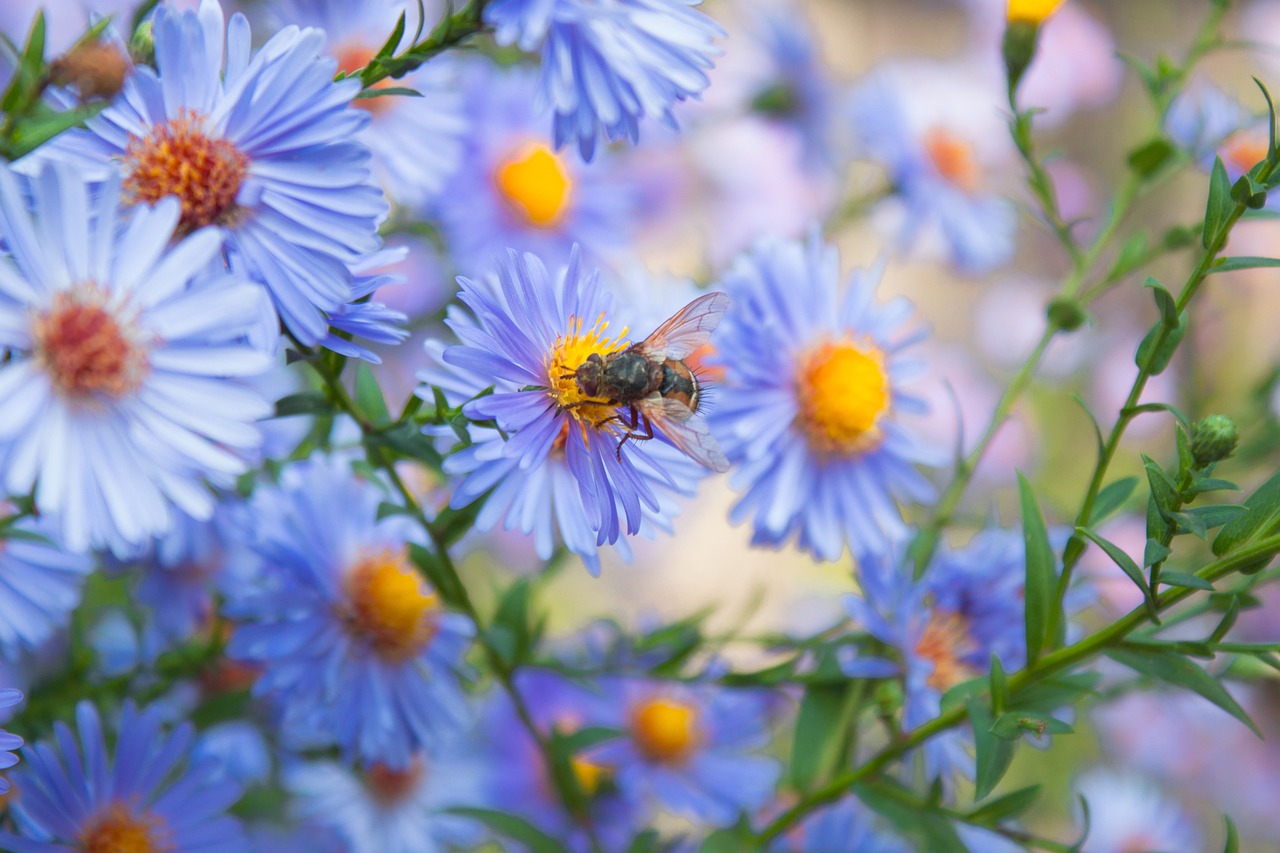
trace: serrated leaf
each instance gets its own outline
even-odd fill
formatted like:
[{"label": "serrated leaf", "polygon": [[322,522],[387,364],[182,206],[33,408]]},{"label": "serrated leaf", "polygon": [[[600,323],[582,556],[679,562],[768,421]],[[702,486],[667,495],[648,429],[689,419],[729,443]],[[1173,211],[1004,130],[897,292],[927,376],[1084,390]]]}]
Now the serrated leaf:
[{"label": "serrated leaf", "polygon": [[447,809],[449,813],[471,818],[484,824],[498,834],[526,845],[532,853],[563,853],[565,847],[560,842],[543,832],[525,819],[514,814],[486,809],[471,807],[454,807]]},{"label": "serrated leaf", "polygon": [[1215,556],[1222,556],[1260,535],[1264,535],[1275,529],[1280,522],[1280,473],[1268,480],[1246,499],[1243,505],[1245,511],[1224,526],[1213,542],[1212,549]]},{"label": "serrated leaf", "polygon": [[1160,573],[1160,583],[1164,585],[1197,589],[1209,591],[1213,591],[1214,587],[1209,581],[1189,573],[1165,570]]},{"label": "serrated leaf", "polygon": [[1057,580],[1053,550],[1050,544],[1044,520],[1029,483],[1019,471],[1018,480],[1026,559],[1025,586],[1025,633],[1028,663],[1034,663],[1043,648],[1056,642],[1056,637],[1047,636],[1052,619]]},{"label": "serrated leaf", "polygon": [[988,801],[978,808],[969,812],[967,816],[971,822],[982,824],[993,824],[1013,819],[1027,811],[1036,801],[1042,788],[1038,784],[1022,788]]},{"label": "serrated leaf", "polygon": [[1234,208],[1230,193],[1231,183],[1224,165],[1220,157],[1215,157],[1210,179],[1210,184],[1202,234],[1202,244],[1205,249],[1212,249],[1219,238],[1221,232]]},{"label": "serrated leaf", "polygon": [[970,700],[968,708],[968,716],[973,732],[976,756],[975,789],[974,797],[975,801],[985,798],[998,783],[1008,769],[1013,757],[1014,743],[998,736],[992,732],[993,719],[990,711],[978,697]]},{"label": "serrated leaf", "polygon": [[1100,490],[1094,502],[1089,519],[1089,526],[1094,527],[1107,518],[1122,506],[1130,497],[1136,488],[1138,481],[1137,476],[1128,476],[1111,483]]},{"label": "serrated leaf", "polygon": [[1246,725],[1261,738],[1260,732],[1244,710],[1217,680],[1203,669],[1180,654],[1157,647],[1128,643],[1122,646],[1108,650],[1107,655],[1117,662],[1146,676],[1193,691],[1222,709]]},{"label": "serrated leaf", "polygon": [[1154,611],[1154,602],[1143,571],[1122,549],[1093,531],[1086,528],[1077,528],[1078,531],[1099,546],[1107,555],[1135,584],[1141,591],[1150,611]]}]

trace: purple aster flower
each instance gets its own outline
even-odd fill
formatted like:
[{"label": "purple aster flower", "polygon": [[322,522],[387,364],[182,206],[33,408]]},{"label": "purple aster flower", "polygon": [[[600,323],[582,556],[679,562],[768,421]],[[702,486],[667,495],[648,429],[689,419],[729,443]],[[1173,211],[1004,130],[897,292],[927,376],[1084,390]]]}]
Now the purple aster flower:
[{"label": "purple aster flower", "polygon": [[771,848],[779,853],[790,851],[797,853],[908,853],[909,847],[902,839],[880,828],[880,820],[856,798],[848,796],[831,806],[818,810]]},{"label": "purple aster flower", "polygon": [[0,846],[14,853],[46,853],[51,850],[159,850],[237,853],[245,848],[240,822],[224,813],[240,796],[241,790],[208,762],[182,768],[193,734],[193,727],[186,723],[167,733],[163,730],[160,713],[154,707],[140,712],[130,703],[124,705],[113,752],[108,750],[98,713],[87,701],[75,707],[79,742],[63,722],[54,723],[54,740],[25,749],[26,767],[12,774],[12,782],[22,793],[9,805],[18,834],[0,830]]},{"label": "purple aster flower", "polygon": [[1124,853],[1137,850],[1158,850],[1167,853],[1189,853],[1205,849],[1205,843],[1192,816],[1185,807],[1149,781],[1131,774],[1122,774],[1095,767],[1076,782],[1076,788],[1089,804],[1089,832],[1081,849],[1086,853]]},{"label": "purple aster flower", "polygon": [[438,756],[418,752],[402,770],[376,764],[364,770],[355,770],[331,761],[300,763],[283,771],[283,784],[293,797],[291,812],[301,822],[327,827],[344,840],[350,853],[435,853],[474,846],[481,838],[480,828],[470,819],[448,813],[448,809],[457,806],[482,807],[479,769],[474,762],[460,755]]},{"label": "purple aster flower", "polygon": [[775,759],[753,753],[767,745],[770,735],[765,713],[768,697],[742,691],[732,691],[703,686],[662,684],[640,681],[619,681],[605,688],[619,691],[622,698],[611,725],[626,732],[624,738],[606,742],[589,754],[589,758],[607,768],[622,794],[641,808],[655,802],[666,809],[710,825],[723,826],[734,823],[744,811],[750,814],[763,806],[773,794],[781,769]]},{"label": "purple aster flower", "polygon": [[[372,119],[357,137],[372,150],[374,175],[385,193],[400,204],[417,208],[435,198],[458,165],[462,152],[462,138],[467,126],[463,113],[463,95],[456,85],[454,67],[437,59],[398,79],[387,79],[373,88],[406,87],[419,92],[419,96],[381,96],[353,101],[355,106],[368,110]],[[402,13],[406,16],[406,30],[397,51],[408,48],[416,30],[418,5],[404,0],[274,0],[269,9],[284,25],[314,26],[328,33],[327,53],[337,59],[339,71],[350,73],[364,67],[383,45]]]},{"label": "purple aster flower", "polygon": [[404,313],[368,299],[379,289],[388,285],[401,285],[402,276],[385,273],[385,268],[398,263],[406,256],[408,250],[401,248],[383,250],[366,256],[350,267],[355,276],[351,295],[352,301],[340,307],[329,316],[331,331],[321,342],[324,347],[345,356],[360,358],[375,364],[381,363],[381,358],[366,347],[350,339],[355,337],[386,346],[397,345],[408,337],[409,331],[405,328],[408,318]]},{"label": "purple aster flower", "polygon": [[[893,651],[894,659],[857,656],[844,661],[844,672],[852,678],[900,677],[904,686],[903,726],[911,730],[939,715],[942,695],[952,687],[988,671],[993,654],[1008,672],[1025,666],[1024,609],[1025,546],[1018,532],[991,529],[979,532],[964,549],[940,549],[924,578],[913,581],[910,565],[904,565],[899,547],[886,554],[860,556],[857,575],[860,593],[846,598],[846,609],[858,626]],[[927,774],[948,783],[953,772],[972,777],[973,766],[971,734],[953,729],[928,740],[923,747]]]},{"label": "purple aster flower", "polygon": [[709,83],[707,72],[721,51],[711,43],[726,33],[717,23],[693,8],[700,0],[506,0],[487,7],[485,14],[501,44],[519,43],[527,51],[540,43],[541,69],[538,101],[552,110],[556,147],[576,139],[582,158],[591,160],[598,138],[638,140],[640,119],[657,119],[674,129],[676,125],[672,109],[675,103],[699,96]]},{"label": "purple aster flower", "polygon": [[[12,661],[22,652],[37,648],[68,623],[72,612],[80,602],[83,583],[93,568],[93,560],[85,555],[69,553],[45,541],[20,536],[12,538],[0,538],[0,659]],[[17,534],[32,534],[56,542],[57,527],[50,519],[24,520],[13,523]]]},{"label": "purple aster flower", "polygon": [[838,284],[838,253],[814,234],[807,243],[769,239],[738,260],[720,282],[736,305],[716,334],[714,363],[725,371],[710,420],[730,460],[739,467],[730,483],[747,491],[731,512],[733,522],[754,518],[753,544],[779,546],[795,536],[801,548],[821,559],[837,560],[847,544],[854,552],[881,551],[907,531],[894,499],[931,500],[933,488],[913,466],[937,463],[942,456],[905,429],[900,416],[924,412],[924,403],[905,389],[921,371],[921,363],[903,352],[925,334],[905,327],[912,309],[903,298],[878,306],[872,300],[880,270],[855,274],[843,292]]},{"label": "purple aster flower", "polygon": [[[5,770],[15,765],[18,761],[18,756],[13,752],[23,746],[23,739],[0,729],[0,770]],[[16,706],[23,700],[23,695],[20,691],[10,688],[2,688],[0,692],[0,711]],[[0,774],[0,794],[6,794],[10,789],[10,785],[6,778]]]},{"label": "purple aster flower", "polygon": [[1246,173],[1266,157],[1269,139],[1265,114],[1259,116],[1251,113],[1237,100],[1218,87],[1206,81],[1198,81],[1173,102],[1165,118],[1165,126],[1169,136],[1181,146],[1207,171],[1212,168],[1215,156],[1221,158],[1232,180]]},{"label": "purple aster flower", "polygon": [[[572,373],[593,354],[602,355],[626,348],[627,327],[614,332],[609,325],[617,319],[595,273],[584,274],[575,250],[567,267],[553,276],[536,257],[511,252],[499,266],[497,284],[460,279],[460,298],[474,313],[452,312],[447,322],[463,343],[450,348],[429,341],[428,350],[445,366],[420,373],[421,381],[441,389],[453,405],[461,404],[491,386],[496,392],[467,403],[464,412],[475,420],[493,419],[501,431],[473,427],[473,444],[457,450],[446,460],[446,472],[460,477],[450,503],[460,508],[489,493],[475,526],[486,531],[505,518],[505,525],[534,535],[539,556],[549,558],[557,531],[568,550],[582,557],[593,574],[599,573],[598,547],[608,543],[626,549],[623,533],[652,535],[656,529],[669,529],[677,495],[691,495],[702,470],[655,431],[655,441],[622,441],[625,429],[617,409],[582,393]],[[418,394],[431,400],[431,389],[423,387]]]},{"label": "purple aster flower", "polygon": [[489,63],[471,62],[463,66],[465,94],[470,123],[462,165],[454,174],[442,197],[466,202],[441,204],[436,212],[455,264],[462,271],[489,265],[494,254],[512,248],[546,257],[564,257],[573,243],[580,244],[592,263],[615,257],[625,247],[636,218],[637,192],[607,157],[589,168],[555,151],[533,105],[536,88],[533,73],[519,68],[499,69]]},{"label": "purple aster flower", "polygon": [[281,729],[293,736],[338,744],[345,757],[405,769],[415,751],[455,729],[469,715],[458,677],[474,627],[464,616],[445,611],[407,558],[407,540],[418,528],[402,515],[378,521],[378,507],[388,496],[376,483],[356,478],[346,460],[315,457],[283,469],[278,487],[260,487],[240,521],[251,548],[264,562],[262,578],[229,591],[228,614],[239,623],[227,647],[230,658],[262,666],[263,673],[254,686],[255,694],[270,697],[282,711]]},{"label": "purple aster flower", "polygon": [[197,13],[161,4],[152,20],[157,70],[138,67],[115,102],[80,130],[69,131],[36,151],[34,158],[68,160],[93,177],[120,172],[129,202],[148,203],[173,194],[182,201],[181,233],[207,225],[222,225],[223,246],[231,266],[267,288],[286,327],[306,344],[315,344],[326,336],[327,316],[353,300],[350,265],[381,246],[376,227],[388,210],[383,194],[371,181],[369,150],[354,138],[368,125],[369,113],[350,105],[361,86],[357,79],[334,82],[335,61],[321,55],[324,32],[286,26],[253,53],[247,19],[236,13],[227,27],[217,0],[202,0]]},{"label": "purple aster flower", "polygon": [[103,545],[122,552],[170,528],[178,510],[200,519],[210,517],[215,498],[202,482],[231,487],[263,440],[255,422],[271,411],[258,393],[238,380],[265,372],[271,361],[248,341],[266,304],[259,288],[213,268],[223,236],[219,228],[203,229],[171,243],[180,215],[177,199],[163,199],[153,207],[138,206],[123,224],[118,218],[120,179],[112,176],[94,194],[69,167],[53,164],[26,183],[8,170],[0,170],[0,235],[12,253],[0,266],[0,347],[11,357],[0,369],[0,397],[6,400],[5,418],[0,423],[0,484],[11,494],[33,493],[41,512],[57,517],[63,540],[72,551]]},{"label": "purple aster flower", "polygon": [[1007,159],[1010,142],[999,111],[998,88],[967,73],[964,67],[931,62],[880,66],[853,90],[850,103],[850,122],[861,154],[885,167],[896,194],[881,211],[892,221],[901,247],[942,255],[960,272],[978,275],[1005,264],[1013,255],[1017,222],[1017,210],[991,187],[991,168]]}]

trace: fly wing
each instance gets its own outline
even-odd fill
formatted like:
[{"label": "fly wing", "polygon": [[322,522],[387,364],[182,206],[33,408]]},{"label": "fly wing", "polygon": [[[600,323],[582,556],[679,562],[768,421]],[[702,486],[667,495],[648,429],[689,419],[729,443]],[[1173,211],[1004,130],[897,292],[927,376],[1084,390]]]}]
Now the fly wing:
[{"label": "fly wing", "polygon": [[702,419],[693,417],[690,409],[678,400],[658,397],[645,402],[644,411],[651,421],[673,445],[699,463],[718,472],[723,472],[729,469],[729,463],[715,438],[711,435]]},{"label": "fly wing", "polygon": [[679,360],[685,358],[705,343],[720,321],[730,303],[729,297],[724,292],[713,292],[699,297],[691,302],[663,323],[638,346],[651,360],[660,362],[668,358]]}]

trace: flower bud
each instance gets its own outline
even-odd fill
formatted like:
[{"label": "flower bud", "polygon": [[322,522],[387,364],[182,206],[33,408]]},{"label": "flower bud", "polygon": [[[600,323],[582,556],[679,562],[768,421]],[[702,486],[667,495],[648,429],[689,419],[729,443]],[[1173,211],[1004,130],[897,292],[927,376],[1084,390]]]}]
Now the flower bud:
[{"label": "flower bud", "polygon": [[1065,0],[1009,0],[1007,8],[1007,19],[1011,24],[1016,21],[1025,22],[1038,26],[1050,16],[1062,5]]},{"label": "flower bud", "polygon": [[1040,26],[1065,0],[1009,0],[1007,11],[1007,26],[1004,37],[1002,50],[1010,92],[1014,92],[1034,57],[1037,48]]},{"label": "flower bud", "polygon": [[49,71],[49,81],[56,86],[75,87],[82,102],[96,99],[111,100],[122,90],[125,79],[132,69],[130,62],[115,45],[103,42],[82,42],[51,63]]},{"label": "flower bud", "polygon": [[1234,423],[1229,417],[1222,415],[1209,415],[1194,426],[1191,449],[1193,458],[1197,467],[1204,468],[1211,464],[1228,458],[1235,452],[1239,439],[1238,431]]}]

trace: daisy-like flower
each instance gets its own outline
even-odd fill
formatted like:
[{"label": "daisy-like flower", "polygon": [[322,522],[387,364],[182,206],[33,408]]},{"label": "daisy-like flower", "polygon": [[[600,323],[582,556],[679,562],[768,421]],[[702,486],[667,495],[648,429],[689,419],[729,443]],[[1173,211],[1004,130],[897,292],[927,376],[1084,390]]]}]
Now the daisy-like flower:
[{"label": "daisy-like flower", "polygon": [[501,44],[518,43],[524,50],[540,50],[539,102],[552,110],[556,147],[576,139],[583,160],[591,160],[598,138],[638,140],[641,119],[657,119],[673,129],[677,126],[671,109],[677,102],[698,97],[710,82],[706,73],[721,52],[712,42],[726,34],[718,24],[692,7],[701,0],[499,0],[486,7],[485,17]]},{"label": "daisy-like flower", "polygon": [[1079,779],[1075,787],[1089,805],[1088,835],[1081,849],[1087,853],[1124,853],[1137,850],[1157,850],[1169,853],[1188,853],[1205,849],[1205,843],[1192,816],[1186,808],[1149,780],[1132,774],[1123,774],[1100,768],[1094,768]]},{"label": "daisy-like flower", "polygon": [[417,528],[402,515],[378,521],[378,506],[387,496],[375,483],[355,478],[346,460],[316,457],[285,468],[278,487],[260,487],[241,520],[252,550],[264,560],[263,576],[256,585],[244,585],[226,610],[239,623],[228,645],[228,656],[263,668],[253,692],[272,698],[282,711],[282,730],[337,744],[347,758],[405,769],[418,749],[455,729],[468,716],[458,674],[474,628],[463,615],[446,612],[407,558],[407,539]]},{"label": "daisy-like flower", "polygon": [[774,792],[781,768],[775,759],[754,753],[768,744],[770,734],[766,716],[766,697],[704,686],[658,684],[641,681],[624,681],[608,686],[623,696],[611,725],[624,731],[624,737],[604,743],[588,754],[589,759],[607,769],[622,795],[643,808],[655,802],[666,809],[713,826],[725,826],[762,807]]},{"label": "daisy-like flower", "polygon": [[[1020,533],[991,529],[977,534],[963,550],[940,549],[925,577],[915,582],[910,565],[903,565],[899,548],[888,554],[860,556],[856,575],[861,593],[846,597],[846,609],[857,625],[895,652],[895,659],[855,656],[842,662],[845,674],[860,678],[900,677],[904,688],[903,727],[911,730],[939,715],[942,695],[950,688],[988,671],[993,654],[1009,672],[1025,665],[1024,612],[1024,581],[1025,547]],[[948,782],[954,773],[972,777],[973,765],[971,733],[953,729],[928,740],[922,747],[928,776]]]},{"label": "daisy-like flower", "polygon": [[[502,432],[476,427],[471,430],[474,443],[448,456],[445,472],[461,477],[450,500],[453,507],[462,507],[489,493],[475,526],[486,531],[505,518],[505,526],[533,534],[540,557],[550,557],[556,531],[570,551],[582,557],[593,575],[599,572],[598,546],[610,543],[626,548],[621,536],[669,528],[677,494],[691,495],[702,470],[663,439],[656,425],[654,441],[624,441],[626,415],[603,399],[583,394],[573,372],[593,355],[603,356],[626,348],[628,328],[610,329],[611,301],[599,285],[597,273],[584,273],[575,249],[567,267],[553,276],[537,257],[510,252],[499,265],[496,285],[459,278],[460,298],[474,313],[452,312],[447,322],[463,343],[454,347],[428,342],[428,350],[446,366],[419,374],[423,383],[440,388],[455,406],[492,387],[495,393],[468,402],[463,412],[476,421],[493,419]],[[433,392],[425,386],[417,393],[430,401]]]},{"label": "daisy-like flower", "polygon": [[[372,150],[374,175],[385,193],[403,206],[418,207],[434,199],[458,165],[466,123],[463,113],[463,98],[455,83],[456,72],[448,63],[435,60],[400,78],[383,80],[373,88],[406,87],[415,90],[420,96],[382,96],[356,100],[353,105],[368,110],[372,119],[357,137]],[[284,25],[315,26],[327,32],[329,40],[324,51],[338,60],[338,70],[350,73],[363,68],[384,44],[401,14],[406,14],[406,30],[398,50],[408,47],[416,29],[418,4],[401,0],[276,0],[269,9]]]},{"label": "daisy-like flower", "polygon": [[451,806],[482,806],[479,767],[462,756],[438,757],[419,752],[399,771],[380,763],[358,771],[330,761],[303,763],[284,770],[283,784],[293,797],[292,813],[301,822],[327,827],[343,838],[350,853],[435,853],[474,846],[480,839],[479,827],[472,820],[446,812]]},{"label": "daisy-like flower", "polygon": [[209,225],[223,226],[224,248],[231,266],[267,288],[286,327],[306,344],[316,344],[327,334],[327,316],[352,300],[352,274],[347,267],[381,246],[376,227],[387,211],[387,202],[371,179],[369,149],[355,139],[369,122],[369,112],[351,105],[361,86],[357,79],[333,82],[336,62],[322,55],[323,31],[286,26],[253,53],[249,26],[243,15],[235,14],[227,27],[218,0],[202,0],[197,13],[162,4],[153,18],[156,70],[138,67],[115,102],[81,129],[62,134],[36,151],[34,159],[67,159],[89,176],[123,175],[127,201],[143,204],[174,195],[181,201],[181,234]]},{"label": "daisy-like flower", "polygon": [[[22,747],[23,739],[0,729],[0,770],[5,770],[13,766],[18,762],[18,758],[14,751]],[[10,688],[2,688],[0,692],[0,712],[21,703],[23,696],[20,691]],[[4,776],[0,776],[0,795],[8,792],[10,788],[9,782]]]},{"label": "daisy-like flower", "polygon": [[606,157],[589,168],[570,157],[556,152],[533,104],[537,86],[532,72],[518,68],[499,69],[487,62],[468,62],[463,67],[469,123],[462,166],[455,173],[442,197],[468,201],[439,205],[437,213],[454,262],[462,271],[490,264],[493,255],[511,248],[547,257],[565,257],[574,242],[580,245],[594,263],[618,255],[633,228],[637,203],[635,190]]},{"label": "daisy-like flower", "polygon": [[[87,555],[70,553],[39,539],[23,536],[6,538],[0,533],[0,659],[14,661],[21,652],[36,649],[68,623],[71,612],[79,605],[84,580],[93,569],[93,560]],[[14,524],[18,534],[35,534],[46,539],[56,538],[56,526],[48,518],[37,521],[22,520]]]},{"label": "daisy-like flower", "polygon": [[263,440],[255,422],[271,411],[258,393],[237,380],[265,372],[271,361],[248,342],[266,304],[260,289],[235,277],[212,271],[223,236],[218,228],[203,229],[171,244],[181,213],[175,198],[136,208],[127,222],[119,223],[120,178],[111,177],[93,193],[68,167],[53,164],[25,184],[8,170],[0,170],[0,234],[11,255],[0,263],[0,347],[11,357],[0,369],[0,398],[6,401],[0,432],[0,484],[11,494],[34,493],[40,511],[58,517],[63,542],[74,551],[102,545],[120,552],[170,528],[176,508],[198,519],[211,516],[215,498],[201,480],[231,487]]},{"label": "daisy-like flower", "polygon": [[896,193],[881,207],[882,218],[894,229],[901,248],[944,257],[959,271],[976,276],[1004,264],[1012,257],[1017,221],[1016,208],[991,186],[992,168],[1008,158],[1011,145],[999,111],[999,87],[959,65],[918,62],[880,66],[855,88],[850,99],[850,121],[860,154],[884,167]]},{"label": "daisy-like flower", "polygon": [[166,734],[157,708],[139,711],[130,703],[124,705],[113,752],[107,746],[97,710],[86,701],[75,707],[79,741],[63,722],[54,723],[54,740],[26,749],[27,765],[11,774],[12,783],[22,793],[8,804],[18,834],[0,830],[0,847],[14,853],[47,853],[51,850],[116,851],[152,851],[236,853],[245,849],[240,822],[224,813],[240,796],[242,790],[209,762],[182,768],[195,730],[187,723]]},{"label": "daisy-like flower", "polygon": [[924,404],[905,389],[922,365],[903,351],[923,338],[923,332],[904,328],[912,309],[902,298],[877,307],[872,300],[879,271],[856,274],[843,292],[839,286],[838,253],[813,234],[808,243],[768,239],[736,262],[720,282],[736,306],[716,333],[714,362],[725,371],[710,419],[730,461],[738,466],[730,484],[747,490],[730,515],[735,522],[754,518],[753,544],[779,546],[795,536],[803,549],[824,560],[837,560],[847,544],[857,553],[882,550],[907,531],[894,499],[931,500],[932,487],[913,465],[939,462],[941,455],[911,435],[898,416],[923,412]]},{"label": "daisy-like flower", "polygon": [[1221,158],[1230,178],[1234,181],[1266,157],[1269,143],[1266,115],[1252,115],[1237,99],[1208,81],[1198,81],[1172,103],[1165,119],[1165,126],[1169,136],[1181,146],[1207,171],[1212,168],[1215,156]]},{"label": "daisy-like flower", "polygon": [[778,853],[789,851],[796,853],[908,853],[909,849],[904,840],[881,829],[877,816],[851,795],[833,805],[815,812],[799,826],[777,842],[770,848]]}]

